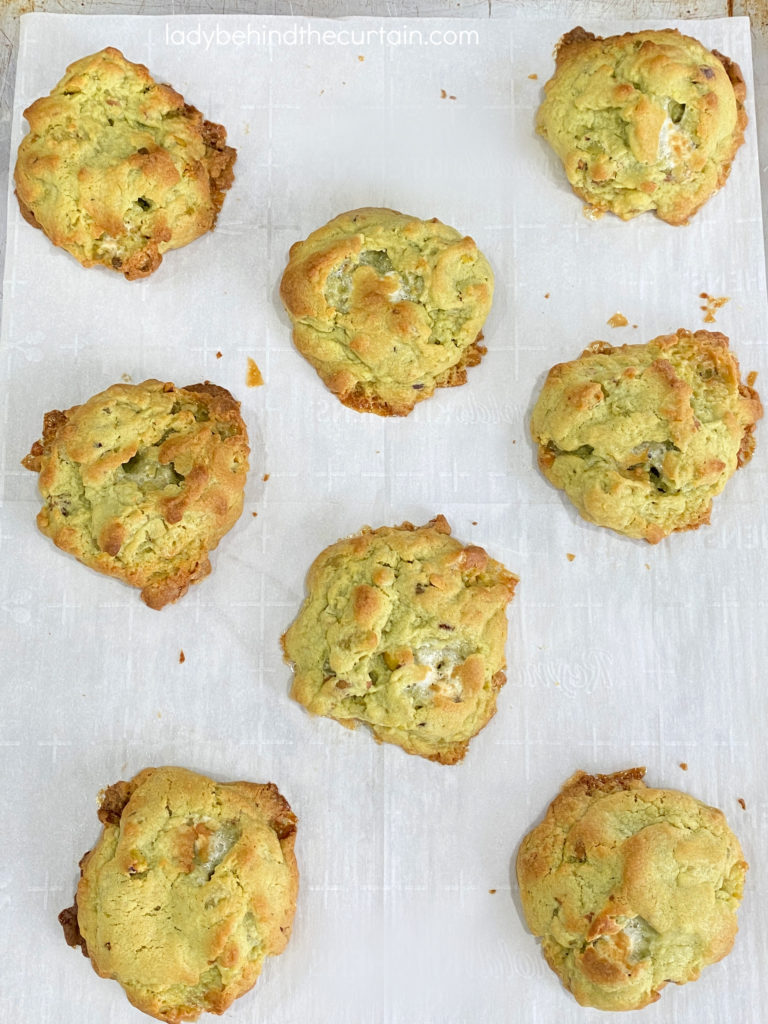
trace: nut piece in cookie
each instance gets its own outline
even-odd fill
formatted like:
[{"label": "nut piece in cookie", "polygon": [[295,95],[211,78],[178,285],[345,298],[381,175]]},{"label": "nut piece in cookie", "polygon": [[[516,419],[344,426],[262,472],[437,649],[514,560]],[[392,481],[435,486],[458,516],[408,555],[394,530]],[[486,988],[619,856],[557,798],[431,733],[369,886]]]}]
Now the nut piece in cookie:
[{"label": "nut piece in cookie", "polygon": [[739,365],[723,334],[701,330],[694,333],[681,329],[675,334],[658,337],[646,344],[613,347],[604,342],[593,342],[578,359],[552,367],[533,411],[531,425],[541,470],[555,486],[564,490],[584,519],[654,544],[671,532],[692,529],[709,522],[712,498],[721,492],[730,476],[751,457],[754,446],[753,429],[763,410],[757,393],[740,379]]},{"label": "nut piece in cookie", "polygon": [[426,222],[389,209],[365,208],[344,213],[293,246],[279,290],[293,325],[293,342],[301,354],[311,363],[329,389],[349,408],[385,416],[404,416],[439,387],[457,386],[466,382],[466,369],[479,363],[486,350],[481,343],[483,326],[493,297],[493,275],[489,264],[472,239],[434,219]]},{"label": "nut piece in cookie", "polygon": [[123,273],[128,280],[145,277],[157,269],[166,250],[182,247],[213,228],[227,189],[232,185],[236,151],[226,145],[226,130],[220,125],[208,121],[169,86],[154,82],[145,66],[127,61],[117,49],[109,47],[72,64],[49,96],[38,99],[24,112],[31,128],[19,147],[14,179],[21,212],[28,222],[40,228],[54,244],[64,248],[86,267],[100,264]]},{"label": "nut piece in cookie", "polygon": [[737,929],[736,911],[740,902],[747,865],[738,842],[721,812],[682,792],[647,788],[643,780],[645,768],[637,768],[595,777],[579,771],[570,779],[548,809],[545,820],[522,840],[517,860],[517,874],[524,914],[532,933],[542,939],[542,950],[548,962],[580,1004],[606,1010],[637,1010],[659,998],[659,990],[668,982],[683,984],[698,977],[702,968],[721,959],[731,950]]},{"label": "nut piece in cookie", "polygon": [[201,1012],[220,1013],[255,984],[266,957],[282,953],[290,937],[298,889],[298,873],[294,852],[297,819],[275,785],[246,782],[217,783],[182,767],[146,768],[128,782],[118,782],[102,793],[98,818],[104,827],[95,847],[83,856],[75,906],[62,912],[60,919],[69,945],[80,945],[98,975],[120,982],[133,1006],[168,1024],[196,1020]]},{"label": "nut piece in cookie", "polygon": [[190,585],[205,577],[211,570],[208,554],[241,516],[249,452],[247,432],[236,401],[226,389],[207,383],[179,387],[153,379],[136,385],[116,384],[77,407],[45,414],[43,438],[35,443],[22,465],[39,473],[38,485],[45,503],[37,517],[38,527],[60,548],[90,567],[139,588],[144,602],[156,610],[184,595]]},{"label": "nut piece in cookie", "polygon": [[495,714],[498,689],[505,683],[506,609],[519,579],[477,546],[464,546],[452,536],[445,518],[440,516],[419,529],[408,523],[393,528],[365,529],[358,535],[338,542],[320,553],[308,572],[308,595],[296,619],[282,638],[285,656],[296,672],[291,696],[314,714],[330,717],[351,728],[361,721],[370,727],[376,740],[399,745],[407,752],[449,765],[463,759],[470,741]]},{"label": "nut piece in cookie", "polygon": [[537,114],[537,131],[545,137],[562,161],[571,188],[598,211],[611,211],[624,220],[652,210],[663,220],[674,225],[684,224],[726,181],[734,155],[743,142],[747,118],[744,108],[745,84],[738,64],[673,29],[643,31],[600,39],[578,27],[563,37],[556,47],[556,73],[545,86],[546,97]]}]

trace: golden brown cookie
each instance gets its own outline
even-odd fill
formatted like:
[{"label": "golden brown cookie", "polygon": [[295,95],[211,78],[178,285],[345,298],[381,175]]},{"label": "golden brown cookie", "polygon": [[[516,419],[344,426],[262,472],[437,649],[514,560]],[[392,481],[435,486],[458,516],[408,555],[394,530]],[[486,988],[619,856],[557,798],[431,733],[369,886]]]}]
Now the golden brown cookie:
[{"label": "golden brown cookie", "polygon": [[531,426],[541,470],[555,486],[564,490],[584,519],[654,544],[673,531],[693,529],[709,521],[713,497],[721,492],[730,476],[750,459],[754,448],[753,429],[763,410],[755,389],[741,381],[738,362],[722,333],[679,329],[676,334],[657,337],[647,344],[613,347],[604,342],[593,342],[577,360],[552,367],[533,410]]},{"label": "golden brown cookie", "polygon": [[241,515],[249,452],[247,432],[236,401],[226,389],[207,383],[181,387],[151,379],[140,384],[116,384],[80,405],[63,412],[56,410],[45,414],[43,435],[23,461],[24,467],[39,473],[38,485],[45,502],[37,518],[38,526],[57,546],[90,567],[141,589],[142,600],[156,610],[184,595],[190,585],[205,577],[211,570],[208,554]]},{"label": "golden brown cookie", "polygon": [[495,713],[497,692],[505,682],[506,609],[519,579],[475,545],[465,546],[451,536],[445,517],[439,516],[420,529],[407,522],[396,528],[365,529],[358,535],[340,541],[323,551],[309,570],[305,604],[283,638],[284,653],[296,672],[291,696],[313,713],[334,718],[349,728],[365,722],[377,740],[400,745],[405,751],[448,765],[463,759],[470,741]]},{"label": "golden brown cookie", "polygon": [[128,280],[149,276],[159,265],[165,252],[185,245],[213,228],[227,189],[231,186],[236,151],[227,145],[225,128],[208,121],[169,86],[155,83],[145,66],[127,61],[117,49],[110,47],[73,63],[49,96],[38,99],[24,112],[31,128],[20,145],[15,172],[16,193],[24,219],[41,229],[55,245],[63,247],[85,267],[100,264],[122,272]]},{"label": "golden brown cookie", "polygon": [[546,97],[537,114],[537,129],[561,158],[571,188],[597,211],[609,210],[625,220],[651,210],[670,224],[682,225],[725,183],[736,151],[743,142],[747,119],[744,107],[746,91],[740,67],[727,58],[674,29],[640,31],[601,39],[578,27],[562,38],[556,47],[556,72],[545,88]]},{"label": "golden brown cookie", "polygon": [[486,350],[479,342],[493,296],[493,274],[487,261],[472,239],[436,220],[423,221],[389,209],[367,208],[343,213],[293,246],[279,292],[293,323],[293,340],[300,353],[311,363],[330,390],[348,407],[385,416],[404,416],[437,388],[465,384],[467,367],[478,364]]},{"label": "golden brown cookie", "polygon": [[116,783],[103,792],[98,816],[104,827],[96,846],[83,857],[75,905],[59,915],[69,944],[80,945],[98,975],[118,981],[138,1009],[169,1024],[196,1020],[201,1012],[220,1013],[255,984],[266,957],[282,953],[290,937],[298,889],[298,873],[294,852],[297,819],[274,785],[245,782],[218,783],[182,767],[146,768],[129,781]]},{"label": "golden brown cookie", "polygon": [[747,865],[738,842],[721,812],[682,792],[648,788],[643,781],[644,767],[594,777],[580,771],[569,779],[548,810],[544,821],[523,839],[517,859],[517,874],[525,917],[532,932],[542,940],[542,950],[550,966],[582,1005],[608,1010],[636,1010],[659,998],[659,990],[668,982],[683,984],[698,977],[702,968],[723,958],[731,949],[737,929],[736,911],[740,902]]}]

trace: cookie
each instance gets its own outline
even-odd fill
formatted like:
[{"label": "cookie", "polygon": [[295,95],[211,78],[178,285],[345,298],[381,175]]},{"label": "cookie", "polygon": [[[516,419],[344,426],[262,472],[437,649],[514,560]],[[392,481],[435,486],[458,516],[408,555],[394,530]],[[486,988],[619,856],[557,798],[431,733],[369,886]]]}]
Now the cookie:
[{"label": "cookie", "polygon": [[86,267],[100,264],[123,273],[128,280],[146,277],[157,269],[166,251],[184,246],[213,228],[227,189],[232,185],[236,151],[227,145],[224,127],[208,121],[169,86],[154,82],[145,66],[127,61],[117,48],[109,47],[70,65],[64,77],[47,97],[39,98],[24,113],[31,129],[20,144],[14,177],[17,197],[23,217]]},{"label": "cookie", "polygon": [[580,771],[570,778],[547,811],[544,821],[523,839],[517,859],[517,874],[525,918],[533,934],[541,939],[545,958],[580,1004],[606,1010],[637,1010],[659,998],[659,990],[670,981],[680,985],[697,978],[702,968],[723,958],[731,950],[737,929],[736,913],[741,897],[747,865],[738,842],[721,812],[679,791],[646,788],[643,767],[609,774],[592,776]]},{"label": "cookie", "polygon": [[39,474],[38,484],[45,503],[37,517],[38,528],[61,548],[89,567],[140,588],[144,602],[156,610],[177,599],[212,570],[208,554],[241,515],[248,464],[248,436],[237,402],[226,389],[207,383],[181,387],[149,379],[141,384],[116,384],[80,405],[65,411],[55,410],[44,415],[43,438],[36,442],[21,464]]},{"label": "cookie", "polygon": [[389,209],[365,208],[342,214],[292,247],[279,292],[293,324],[293,343],[339,400],[351,409],[386,416],[404,416],[438,388],[465,384],[467,368],[478,364],[487,349],[479,343],[493,296],[493,272],[473,240],[436,220],[423,221]]},{"label": "cookie", "polygon": [[102,793],[98,817],[104,827],[95,847],[82,858],[75,905],[59,915],[70,945],[80,945],[98,975],[119,981],[132,1005],[167,1024],[196,1020],[201,1012],[220,1013],[255,984],[266,957],[282,953],[290,937],[298,889],[298,873],[294,852],[297,819],[275,785],[246,782],[218,783],[181,767],[146,768],[129,781],[117,782]]},{"label": "cookie", "polygon": [[361,722],[369,726],[376,740],[398,745],[406,751],[448,765],[463,759],[470,741],[495,713],[497,692],[505,682],[506,609],[519,579],[475,545],[464,546],[452,536],[444,516],[439,516],[420,529],[407,522],[398,527],[364,528],[360,534],[340,541],[323,551],[310,568],[307,584],[308,595],[296,619],[282,638],[285,656],[295,669],[292,697],[314,714],[333,718],[349,728]]},{"label": "cookie", "polygon": [[602,341],[592,343],[579,358],[551,369],[534,408],[531,424],[541,470],[556,487],[563,489],[584,519],[653,544],[674,531],[694,529],[709,521],[713,497],[721,492],[730,476],[750,459],[754,448],[753,429],[763,410],[752,382],[742,384],[737,358],[730,352],[725,335],[701,330],[693,333],[681,329],[675,334],[657,337],[647,344],[613,347]]},{"label": "cookie", "polygon": [[545,86],[545,99],[537,114],[536,127],[561,159],[570,185],[596,211],[610,211],[626,220],[650,210],[672,225],[683,225],[726,181],[734,155],[743,142],[747,119],[744,107],[746,87],[739,66],[716,51],[710,52],[694,39],[672,29],[643,31],[600,39],[578,27],[560,39],[555,52],[556,72]]}]

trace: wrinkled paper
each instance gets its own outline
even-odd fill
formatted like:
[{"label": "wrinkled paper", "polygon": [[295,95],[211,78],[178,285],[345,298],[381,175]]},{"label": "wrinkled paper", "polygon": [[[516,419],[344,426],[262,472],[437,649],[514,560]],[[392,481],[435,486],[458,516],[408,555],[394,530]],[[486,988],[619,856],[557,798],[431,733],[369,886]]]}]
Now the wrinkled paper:
[{"label": "wrinkled paper", "polygon": [[[686,30],[739,62],[749,85],[750,126],[727,185],[684,229],[654,218],[589,220],[532,123],[558,37],[574,23],[520,16],[498,20],[63,16],[31,14],[22,19],[11,154],[26,129],[22,110],[56,83],[69,62],[109,44],[117,47],[226,128],[237,151],[236,180],[213,233],[168,256],[152,278],[132,283],[102,268],[85,270],[23,221],[10,194],[0,365],[3,404],[0,626],[5,656],[0,745],[5,780],[0,889],[6,920],[3,996],[7,1020],[62,1024],[146,1020],[64,943],[55,915],[72,901],[79,858],[97,839],[97,791],[151,764],[181,764],[222,779],[274,780],[298,815],[301,888],[292,942],[226,1020],[275,1024],[458,1024],[603,1020],[565,994],[522,921],[512,869],[518,844],[573,770],[606,772],[641,764],[651,785],[682,788],[724,809],[751,863],[737,944],[730,958],[644,1011],[644,1023],[752,1021],[766,1002],[764,872],[768,817],[764,752],[768,513],[765,427],[759,427],[757,454],[715,502],[712,525],[649,547],[586,524],[537,471],[526,420],[547,369],[598,339],[633,344],[676,329],[704,327],[701,294],[729,298],[715,317],[747,370],[765,370],[766,300],[749,24],[741,18],[686,23]],[[287,697],[291,679],[278,640],[303,600],[305,571],[321,548],[367,524],[420,523],[444,512],[459,539],[482,545],[522,578],[509,614],[508,677],[495,717],[456,768],[436,765],[309,715]],[[41,432],[44,411],[77,404],[118,380],[147,378],[224,384],[241,400],[254,451],[243,516],[212,556],[214,573],[174,606],[151,612],[132,589],[83,568],[36,531],[36,479],[18,463]],[[360,414],[342,407],[293,348],[277,288],[290,245],[345,209],[377,204],[444,221],[473,236],[496,270],[496,296],[485,330],[488,354],[463,388],[441,390],[402,421]],[[648,24],[590,20],[584,27],[604,34]],[[248,358],[255,360],[265,384],[247,387]],[[617,311],[629,320],[621,329],[607,325]]]}]

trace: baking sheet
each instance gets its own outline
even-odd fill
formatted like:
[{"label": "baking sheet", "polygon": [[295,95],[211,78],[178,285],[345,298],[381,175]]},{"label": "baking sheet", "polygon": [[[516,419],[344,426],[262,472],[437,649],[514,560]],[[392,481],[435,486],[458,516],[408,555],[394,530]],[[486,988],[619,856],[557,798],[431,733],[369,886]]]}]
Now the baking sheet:
[{"label": "baking sheet", "polygon": [[[598,1022],[605,1015],[578,1007],[559,985],[522,922],[512,872],[517,845],[571,772],[647,765],[649,784],[682,788],[725,810],[751,864],[735,950],[694,984],[665,991],[644,1022],[758,1021],[768,1001],[764,853],[768,828],[764,751],[768,513],[765,444],[716,501],[712,526],[648,547],[585,524],[537,472],[525,420],[547,369],[598,338],[624,344],[703,324],[700,293],[729,297],[714,326],[728,334],[745,370],[765,370],[766,305],[756,137],[749,88],[750,127],[727,186],[683,229],[653,219],[588,221],[532,123],[556,40],[574,22],[514,16],[498,21],[181,17],[79,17],[31,14],[22,19],[11,153],[24,133],[23,108],[53,87],[69,61],[114,44],[226,128],[239,153],[235,180],[214,233],[168,256],[153,278],[132,284],[102,269],[85,270],[23,222],[10,195],[0,373],[3,403],[0,622],[4,666],[0,756],[5,784],[0,854],[0,905],[4,909],[2,1020],[65,1024],[146,1020],[64,943],[55,915],[72,900],[79,858],[97,837],[96,793],[149,764],[179,763],[217,777],[275,781],[301,819],[297,849],[303,881],[292,941],[283,957],[268,963],[255,990],[226,1012],[231,1022]],[[461,539],[481,544],[522,577],[510,614],[509,671],[496,716],[457,767],[437,766],[310,716],[287,698],[291,679],[277,642],[301,602],[307,565],[324,546],[367,523],[422,522],[443,511]],[[245,513],[213,556],[214,573],[176,605],[154,613],[128,588],[83,569],[35,531],[36,479],[18,464],[40,432],[43,412],[79,402],[123,377],[220,382],[241,399],[254,450]],[[498,291],[485,331],[489,353],[463,388],[440,391],[405,419],[388,421],[343,409],[294,350],[276,289],[291,244],[340,211],[363,205],[384,205],[443,220],[473,235],[495,268]],[[735,59],[752,82],[748,20],[685,22],[684,29]],[[590,20],[585,27],[601,34],[662,24]],[[263,370],[263,388],[245,387],[248,356]],[[605,323],[620,310],[629,326],[614,330]]]}]

